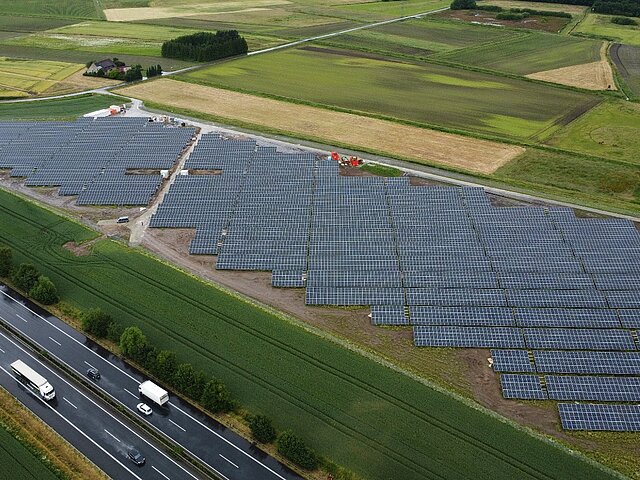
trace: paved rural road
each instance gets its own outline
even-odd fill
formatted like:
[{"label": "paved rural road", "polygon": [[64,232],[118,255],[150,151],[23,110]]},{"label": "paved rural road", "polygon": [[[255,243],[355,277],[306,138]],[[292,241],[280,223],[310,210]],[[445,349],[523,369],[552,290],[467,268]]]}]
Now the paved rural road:
[{"label": "paved rural road", "polygon": [[[40,361],[34,353],[19,342],[17,338],[5,331],[0,329],[0,384],[45,422],[71,443],[112,478],[121,479],[200,479],[202,475],[193,473],[189,467],[182,466],[169,456],[154,442],[148,441],[140,430],[122,415],[116,412],[93,394],[81,387],[64,373],[44,362]],[[22,383],[17,380],[10,366],[18,358],[45,377],[54,387],[57,397],[47,403]],[[136,447],[146,457],[146,464],[139,467],[126,457],[128,448]]]},{"label": "paved rural road", "polygon": [[[100,369],[101,379],[96,382],[97,387],[140,417],[140,419],[161,432],[217,473],[220,478],[227,480],[300,479],[298,475],[230,430],[194,409],[174,395],[170,395],[169,407],[161,408],[149,403],[154,413],[146,418],[137,412],[136,406],[140,401],[137,391],[139,384],[146,379],[140,372],[131,367],[60,320],[43,311],[3,285],[0,288],[0,320],[34,342],[81,375],[85,375],[90,365]],[[76,411],[61,398],[67,395],[67,389],[61,386],[56,411],[64,407],[71,415]],[[63,382],[47,372],[45,368],[32,365],[46,376],[57,391]],[[135,441],[149,458],[153,450],[140,440]],[[128,433],[108,430],[122,441],[128,441]],[[14,354],[0,363],[7,371],[9,363],[16,359]],[[77,437],[72,443],[81,449],[85,441]],[[94,412],[92,407],[82,408],[77,405],[82,412]],[[169,478],[191,478],[184,473]],[[102,433],[103,426],[96,429]],[[72,402],[78,398],[74,394]],[[86,431],[96,431],[95,427]],[[163,478],[159,475],[153,478]]]}]

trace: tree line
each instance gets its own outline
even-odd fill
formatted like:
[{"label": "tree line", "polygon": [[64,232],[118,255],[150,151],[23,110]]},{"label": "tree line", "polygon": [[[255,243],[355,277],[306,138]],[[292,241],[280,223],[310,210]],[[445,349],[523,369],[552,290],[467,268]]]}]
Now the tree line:
[{"label": "tree line", "polygon": [[226,31],[217,31],[215,34],[210,32],[200,32],[190,35],[183,36],[170,40],[166,41],[162,44],[161,53],[163,57],[202,62],[206,62],[220,59],[232,56],[246,54],[248,50],[248,46],[246,40],[235,30],[228,30]]},{"label": "tree line", "polygon": [[[538,2],[564,4],[577,5],[591,7],[592,12],[613,15],[632,16],[640,16],[640,2],[636,0],[534,0],[529,1]],[[494,11],[501,11],[501,7],[488,6],[478,7],[475,0],[453,0],[450,7],[452,10],[467,9],[480,9]],[[539,15],[552,16],[553,12],[532,10],[528,9],[510,9],[510,13],[527,13]],[[569,14],[562,12],[558,16],[571,16]]]},{"label": "tree line", "polygon": [[0,245],[0,277],[9,279],[15,287],[23,292],[29,297],[38,302],[45,305],[52,305],[58,303],[59,299],[57,289],[51,280],[39,272],[35,266],[29,263],[22,263],[16,267],[13,262],[13,252],[11,248],[6,246]]}]

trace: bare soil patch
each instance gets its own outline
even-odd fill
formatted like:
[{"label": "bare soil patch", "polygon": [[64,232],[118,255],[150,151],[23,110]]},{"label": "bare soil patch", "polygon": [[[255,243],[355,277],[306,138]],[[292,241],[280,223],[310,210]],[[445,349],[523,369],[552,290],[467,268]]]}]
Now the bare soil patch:
[{"label": "bare soil patch", "polygon": [[613,73],[610,65],[606,57],[607,44],[605,42],[601,50],[601,58],[599,61],[538,72],[526,75],[529,78],[592,90],[617,90],[614,79]]},{"label": "bare soil patch", "polygon": [[123,94],[144,100],[152,101],[169,106],[192,110],[222,118],[232,123],[236,121],[275,129],[295,135],[310,136],[329,144],[340,144],[373,150],[420,163],[437,164],[482,173],[491,173],[525,151],[522,147],[508,145],[420,128],[367,117],[296,104],[215,88],[166,79],[156,80],[121,89]]},{"label": "bare soil patch", "polygon": [[[473,23],[501,27],[524,28],[529,29],[557,33],[568,24],[571,19],[560,17],[554,17],[531,15],[522,20],[500,20],[496,19],[497,12],[490,12],[479,10],[448,10],[433,16],[435,17],[458,20]],[[518,8],[537,8],[535,7],[530,7],[518,6]],[[493,5],[494,1],[486,3]],[[542,9],[540,6],[536,9]]]},{"label": "bare soil patch", "polygon": [[75,241],[71,241],[64,244],[63,247],[73,253],[77,256],[87,256],[91,254],[91,244],[94,242],[89,242],[79,245],[74,242]]}]

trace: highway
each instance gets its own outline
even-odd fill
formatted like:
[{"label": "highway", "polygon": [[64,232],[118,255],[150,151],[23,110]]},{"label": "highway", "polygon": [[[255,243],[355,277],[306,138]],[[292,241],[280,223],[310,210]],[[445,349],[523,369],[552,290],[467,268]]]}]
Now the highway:
[{"label": "highway", "polygon": [[[298,475],[233,432],[170,393],[170,400],[166,408],[158,407],[149,401],[145,401],[154,411],[149,417],[137,412],[136,405],[141,401],[138,396],[138,384],[147,379],[141,373],[60,320],[44,311],[4,286],[0,284],[0,320],[43,349],[71,369],[84,376],[89,367],[99,368],[101,378],[93,383],[107,395],[127,408],[150,426],[166,436],[225,480],[300,479]],[[87,406],[81,395],[69,393],[64,382],[42,366],[26,362],[46,377],[56,390],[58,396],[57,405],[48,406],[34,396],[27,405],[31,409],[35,401],[37,415],[44,407],[77,419],[77,411],[83,412],[82,417],[92,417],[95,407]],[[89,428],[81,427],[82,431],[98,435],[112,447],[120,447],[120,457],[124,464],[134,472],[150,471],[149,475],[155,473],[151,459],[154,450],[139,438],[134,442],[148,458],[148,465],[137,470],[132,469],[136,466],[127,459],[123,446],[130,442],[131,435],[118,428],[115,421],[107,421],[106,433],[103,424],[91,424]],[[158,469],[167,475],[142,476],[133,478],[192,478],[184,471],[177,476],[166,474],[169,465],[164,463]],[[9,364],[19,357],[15,357],[16,351],[11,355],[0,353],[0,365],[10,373]],[[81,450],[88,443],[79,432],[71,442]],[[7,384],[8,374],[0,370],[3,385]],[[9,348],[5,339],[0,336],[0,348]],[[14,395],[17,387],[15,380],[11,379],[12,391]],[[124,474],[113,478],[128,478]],[[93,460],[95,455],[87,455]],[[75,403],[82,401],[82,406]]]},{"label": "highway", "polygon": [[[148,441],[138,428],[93,395],[77,384],[60,371],[39,360],[35,354],[20,343],[17,338],[5,331],[0,330],[0,384],[46,423],[59,433],[111,477],[117,479],[198,479],[203,478],[169,456],[154,442]],[[10,366],[18,358],[45,377],[54,387],[57,397],[48,402],[44,400],[16,378]],[[146,465],[138,466],[127,457],[129,448],[136,448],[146,457]]]}]

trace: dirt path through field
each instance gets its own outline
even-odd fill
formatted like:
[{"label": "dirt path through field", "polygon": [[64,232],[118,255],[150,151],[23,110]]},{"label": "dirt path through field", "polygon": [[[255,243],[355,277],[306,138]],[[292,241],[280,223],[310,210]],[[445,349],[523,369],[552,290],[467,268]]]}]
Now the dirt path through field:
[{"label": "dirt path through field", "polygon": [[262,127],[268,127],[295,135],[318,139],[327,144],[348,145],[356,149],[373,150],[392,156],[408,159],[419,163],[436,164],[482,173],[491,173],[525,151],[522,147],[466,137],[367,117],[296,104],[210,87],[203,86],[167,79],[161,79],[156,81],[143,83],[122,89],[121,94],[174,107],[197,111],[224,119],[232,124],[238,121]]},{"label": "dirt path through field", "polygon": [[529,78],[592,90],[617,90],[611,67],[607,59],[608,42],[603,42],[600,53],[601,58],[599,61],[538,72],[526,75]]}]

